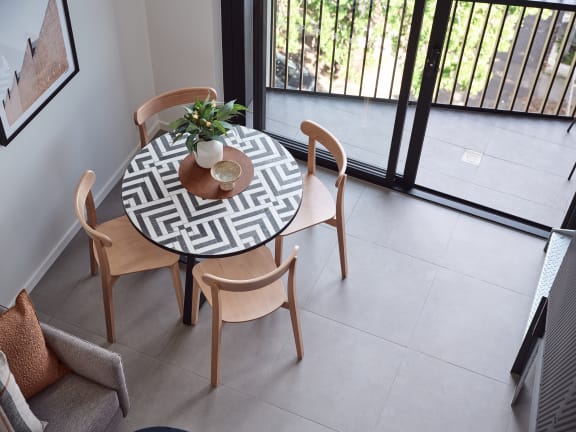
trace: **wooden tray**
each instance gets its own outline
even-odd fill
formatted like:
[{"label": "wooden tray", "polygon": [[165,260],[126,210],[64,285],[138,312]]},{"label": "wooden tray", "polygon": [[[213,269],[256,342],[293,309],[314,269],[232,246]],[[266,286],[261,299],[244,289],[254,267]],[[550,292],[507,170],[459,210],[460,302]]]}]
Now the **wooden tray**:
[{"label": "wooden tray", "polygon": [[205,199],[219,199],[231,197],[245,190],[252,181],[254,174],[254,168],[250,159],[241,151],[233,147],[225,146],[223,153],[223,160],[233,160],[239,163],[242,168],[242,173],[239,179],[235,183],[234,188],[230,191],[224,191],[219,188],[219,184],[211,176],[210,169],[203,168],[196,164],[194,155],[191,153],[181,162],[179,170],[179,178],[183,186],[191,193]]}]

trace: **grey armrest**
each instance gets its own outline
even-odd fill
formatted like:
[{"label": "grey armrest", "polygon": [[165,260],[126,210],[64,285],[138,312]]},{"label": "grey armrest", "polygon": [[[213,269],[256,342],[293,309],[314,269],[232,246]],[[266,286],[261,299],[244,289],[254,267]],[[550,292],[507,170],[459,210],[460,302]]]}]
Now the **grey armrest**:
[{"label": "grey armrest", "polygon": [[63,362],[76,373],[97,383],[115,390],[124,416],[127,415],[130,405],[121,358],[119,355],[45,324],[41,323],[42,330],[47,344],[59,358]]}]

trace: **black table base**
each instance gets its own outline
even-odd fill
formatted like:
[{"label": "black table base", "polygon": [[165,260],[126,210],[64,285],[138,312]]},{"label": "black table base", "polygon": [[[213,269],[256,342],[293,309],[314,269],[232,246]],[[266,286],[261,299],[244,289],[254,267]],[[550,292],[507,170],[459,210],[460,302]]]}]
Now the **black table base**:
[{"label": "black table base", "polygon": [[[193,279],[192,270],[197,261],[194,256],[185,256],[186,264],[185,288],[184,297],[183,322],[186,325],[191,325],[192,301]],[[200,296],[199,306],[200,308],[204,304],[206,299],[202,292]]]}]

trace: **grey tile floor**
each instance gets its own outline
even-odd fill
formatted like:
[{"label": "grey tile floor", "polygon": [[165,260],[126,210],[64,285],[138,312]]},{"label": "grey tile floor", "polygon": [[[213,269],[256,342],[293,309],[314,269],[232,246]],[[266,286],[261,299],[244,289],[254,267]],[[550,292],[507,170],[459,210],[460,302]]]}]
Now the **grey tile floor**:
[{"label": "grey tile floor", "polygon": [[[303,362],[297,363],[288,314],[284,309],[256,322],[224,327],[222,349],[222,385],[213,391],[210,386],[210,307],[203,307],[196,327],[180,324],[168,270],[122,277],[114,289],[118,342],[107,344],[99,278],[89,276],[87,242],[83,232],[79,232],[31,294],[42,320],[116,352],[123,356],[132,407],[120,430],[126,432],[153,425],[167,425],[193,431],[279,431],[518,432],[526,429],[528,400],[526,391],[515,410],[509,406],[515,384],[508,373],[520,342],[544,255],[542,240],[352,179],[347,190],[346,205],[350,272],[347,280],[340,280],[336,234],[332,227],[320,226],[287,238],[285,248],[301,244],[297,278],[305,352]],[[123,214],[118,186],[97,209],[101,220]],[[330,182],[335,176],[323,170],[321,177]]]},{"label": "grey tile floor", "polygon": [[[570,182],[567,178],[576,159],[576,129],[567,134],[568,120],[540,119],[432,108],[425,137],[419,171],[416,180],[417,184],[552,227],[559,227],[576,189],[576,176]],[[315,120],[333,132],[342,141],[348,156],[386,169],[394,122],[396,105],[388,103],[374,103],[368,100],[350,99],[293,93],[288,94],[268,91],[267,96],[267,130],[304,142],[305,138],[298,128],[303,119]],[[410,107],[407,113],[398,169],[399,174],[403,173],[415,108]],[[467,163],[462,158],[470,149],[480,156],[478,164]]]}]

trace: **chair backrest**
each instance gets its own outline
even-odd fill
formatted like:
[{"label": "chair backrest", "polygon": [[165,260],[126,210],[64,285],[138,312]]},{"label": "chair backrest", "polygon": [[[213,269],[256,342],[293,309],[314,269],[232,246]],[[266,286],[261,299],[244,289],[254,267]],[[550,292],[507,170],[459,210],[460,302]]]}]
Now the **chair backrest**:
[{"label": "chair backrest", "polygon": [[268,273],[252,279],[242,280],[228,279],[215,276],[211,274],[204,274],[202,277],[204,282],[213,288],[215,287],[220,290],[229,291],[249,291],[256,290],[271,284],[279,279],[287,272],[289,272],[288,281],[288,290],[293,289],[293,281],[299,246],[295,246],[291,254],[282,264],[272,271]]},{"label": "chair backrest", "polygon": [[324,146],[332,155],[336,161],[339,170],[336,185],[338,187],[345,176],[345,172],[347,167],[347,158],[345,150],[339,140],[330,132],[318,124],[310,120],[306,120],[301,123],[300,129],[303,133],[308,136],[309,140],[308,145],[308,159],[307,161],[308,173],[314,174],[316,170],[316,142],[317,142]]},{"label": "chair backrest", "polygon": [[109,236],[100,232],[96,229],[97,223],[95,206],[91,189],[95,182],[96,177],[94,171],[88,170],[82,176],[76,189],[74,206],[76,215],[81,225],[91,239],[90,246],[95,248],[101,270],[103,275],[110,275],[110,270],[109,263],[105,248],[112,245],[112,241]]},{"label": "chair backrest", "polygon": [[166,109],[176,106],[190,104],[198,100],[204,101],[208,98],[215,101],[217,98],[217,93],[213,88],[207,87],[189,87],[187,88],[182,88],[169,91],[156,96],[148,100],[137,109],[134,114],[134,121],[139,129],[141,144],[142,147],[148,143],[149,139],[146,127],[146,121],[152,116]]},{"label": "chair backrest", "polygon": [[[220,321],[222,314],[221,291],[227,291],[244,292],[257,290],[276,282],[288,271],[288,285],[287,289],[288,303],[295,304],[295,293],[294,288],[295,268],[299,247],[295,246],[291,255],[278,267],[274,270],[268,273],[252,279],[244,280],[235,280],[222,278],[209,274],[204,274],[202,277],[203,281],[209,285],[211,289],[211,293],[213,313],[213,319]],[[241,298],[236,298],[234,305],[235,308],[243,309],[248,308],[252,311],[257,311],[258,316],[263,316],[274,311],[277,307],[277,304],[268,304],[266,297],[257,302],[251,300],[249,304],[242,304]]]}]

